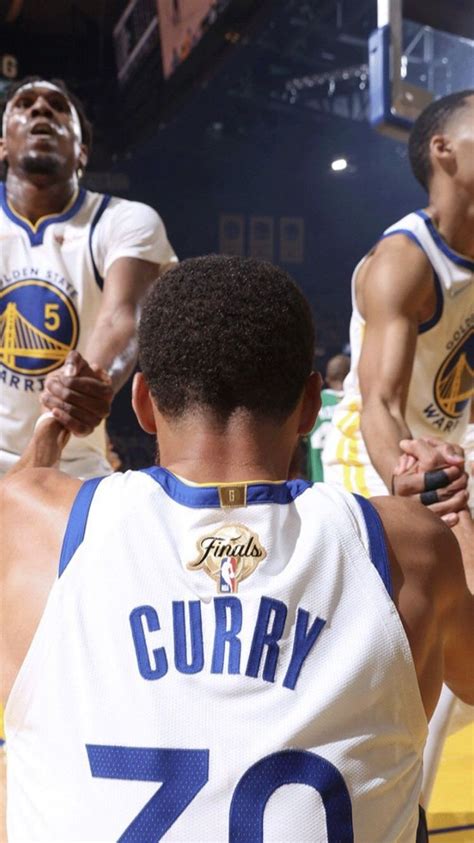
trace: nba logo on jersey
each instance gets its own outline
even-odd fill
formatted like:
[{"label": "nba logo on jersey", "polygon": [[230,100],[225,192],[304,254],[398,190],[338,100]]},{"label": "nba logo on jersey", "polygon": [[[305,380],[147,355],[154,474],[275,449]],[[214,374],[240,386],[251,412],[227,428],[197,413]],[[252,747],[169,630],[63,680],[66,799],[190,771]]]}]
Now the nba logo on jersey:
[{"label": "nba logo on jersey", "polygon": [[213,531],[200,536],[196,544],[198,552],[197,558],[187,564],[188,570],[193,571],[203,570],[206,574],[214,580],[217,586],[217,592],[226,594],[237,593],[239,582],[249,577],[266,557],[266,551],[261,544],[257,534],[244,525],[240,524],[224,524],[216,527]]},{"label": "nba logo on jersey", "polygon": [[221,593],[235,593],[237,590],[237,580],[236,576],[237,568],[237,558],[225,556],[222,560],[220,570],[220,578],[219,587]]}]

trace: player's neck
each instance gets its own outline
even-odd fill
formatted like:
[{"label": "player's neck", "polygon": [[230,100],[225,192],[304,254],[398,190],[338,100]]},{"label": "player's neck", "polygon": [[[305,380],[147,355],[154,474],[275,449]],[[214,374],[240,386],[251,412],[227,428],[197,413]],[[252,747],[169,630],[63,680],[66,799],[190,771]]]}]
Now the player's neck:
[{"label": "player's neck", "polygon": [[71,179],[51,183],[51,176],[36,175],[26,178],[9,171],[6,182],[7,197],[10,205],[17,214],[27,219],[34,224],[42,217],[61,213],[71,201],[78,189],[77,179],[74,175]]},{"label": "player's neck", "polygon": [[433,191],[430,196],[430,203],[428,210],[439,232],[448,245],[455,251],[470,258],[474,259],[474,199],[458,188],[454,189],[453,184],[453,190]]},{"label": "player's neck", "polygon": [[220,425],[197,420],[170,425],[160,425],[158,432],[161,465],[176,474],[195,483],[231,482],[264,480],[277,481],[287,479],[293,448],[296,444],[296,436],[290,427],[259,423],[257,430],[255,422],[241,417]]}]

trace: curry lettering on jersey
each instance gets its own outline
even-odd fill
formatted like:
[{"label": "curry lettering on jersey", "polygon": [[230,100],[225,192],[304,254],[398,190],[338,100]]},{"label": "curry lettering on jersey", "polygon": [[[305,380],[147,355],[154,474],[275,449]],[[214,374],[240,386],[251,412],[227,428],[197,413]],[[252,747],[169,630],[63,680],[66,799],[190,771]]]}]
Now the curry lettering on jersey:
[{"label": "curry lettering on jersey", "polygon": [[[213,674],[239,674],[243,671],[246,676],[274,682],[277,668],[281,656],[279,642],[283,634],[288,614],[288,608],[284,602],[265,596],[261,597],[248,657],[244,668],[239,635],[243,625],[243,608],[241,600],[235,596],[214,597],[214,634],[212,652],[205,653],[201,604],[199,600],[172,602],[174,664],[177,671],[186,674],[200,673],[207,664]],[[135,607],[130,614],[130,625],[140,675],[147,680],[158,680],[165,676],[171,662],[164,646],[155,646],[151,639],[162,629],[158,611],[149,604]],[[311,623],[309,612],[298,606],[295,620],[291,654],[282,683],[284,687],[294,690],[305,660],[311,651],[327,621],[317,616]]]}]

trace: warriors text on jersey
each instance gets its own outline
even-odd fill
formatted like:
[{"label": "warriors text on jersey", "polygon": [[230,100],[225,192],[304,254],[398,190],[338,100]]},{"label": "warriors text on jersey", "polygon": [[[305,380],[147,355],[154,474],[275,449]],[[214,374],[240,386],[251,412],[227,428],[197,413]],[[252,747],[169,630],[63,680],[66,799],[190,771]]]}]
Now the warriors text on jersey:
[{"label": "warriors text on jersey", "polygon": [[[41,218],[34,226],[18,215],[8,202],[4,183],[0,186],[0,471],[24,450],[40,412],[39,396],[47,374],[62,365],[70,349],[85,350],[101,305],[103,280],[114,261],[121,257],[134,257],[157,263],[165,263],[175,259],[162,222],[154,210],[143,204],[80,190],[61,214]],[[97,453],[99,461],[105,450],[103,424],[87,438],[72,438],[64,453],[64,465],[73,460],[80,460]]]},{"label": "warriors text on jersey", "polygon": [[[442,239],[429,216],[422,210],[410,214],[386,230],[384,237],[400,234],[407,236],[423,250],[432,266],[437,300],[434,316],[419,326],[416,350],[406,406],[405,419],[413,437],[436,436],[450,442],[461,442],[468,423],[474,378],[474,261],[455,253]],[[354,273],[352,281],[353,310],[350,329],[351,357],[351,370],[344,383],[344,396],[333,415],[333,427],[327,438],[323,454],[323,461],[326,481],[338,483],[349,490],[367,496],[387,493],[386,486],[371,464],[360,428],[361,398],[358,376],[358,369],[364,330],[364,321],[358,310],[355,297],[355,282],[360,263]]]},{"label": "warriors text on jersey", "polygon": [[11,692],[6,711],[9,842],[128,841],[288,841],[330,843],[414,843],[426,721],[408,641],[391,597],[390,570],[380,520],[371,503],[327,486],[300,481],[212,486],[189,485],[160,467],[84,483],[73,506],[61,554],[59,574],[30,649]]}]

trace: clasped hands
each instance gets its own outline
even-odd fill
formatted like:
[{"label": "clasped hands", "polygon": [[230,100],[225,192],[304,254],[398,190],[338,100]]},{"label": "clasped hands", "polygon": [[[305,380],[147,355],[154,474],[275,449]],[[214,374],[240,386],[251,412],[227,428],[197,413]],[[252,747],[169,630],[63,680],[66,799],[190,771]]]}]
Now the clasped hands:
[{"label": "clasped hands", "polygon": [[399,444],[403,452],[394,470],[392,480],[392,494],[414,497],[438,515],[451,527],[458,523],[459,513],[466,508],[468,499],[468,477],[465,471],[464,452],[460,446],[444,442],[435,438],[403,439]]},{"label": "clasped hands", "polygon": [[45,382],[45,386],[40,398],[42,406],[53,413],[54,417],[68,430],[73,434],[81,437],[89,435],[100,422],[109,415],[113,396],[112,381],[107,372],[94,364],[89,365],[78,351],[70,351],[62,367],[49,374]]}]

